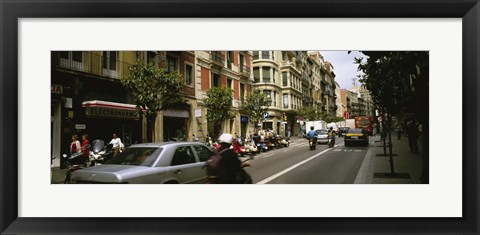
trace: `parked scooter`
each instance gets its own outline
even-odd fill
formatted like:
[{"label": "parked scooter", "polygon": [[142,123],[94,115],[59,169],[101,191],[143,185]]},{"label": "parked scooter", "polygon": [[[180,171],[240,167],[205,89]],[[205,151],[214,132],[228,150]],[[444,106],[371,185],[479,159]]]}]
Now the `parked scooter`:
[{"label": "parked scooter", "polygon": [[233,145],[233,150],[239,155],[243,157],[245,155],[246,151],[245,147],[241,138],[240,137],[235,139],[234,140],[232,147]]},{"label": "parked scooter", "polygon": [[253,156],[258,153],[259,149],[258,151],[257,145],[256,145],[254,140],[252,139],[250,139],[245,142],[245,147],[246,153],[250,155],[250,159],[253,159]]},{"label": "parked scooter", "polygon": [[111,159],[113,157],[113,153],[112,149],[113,145],[109,144],[105,145],[105,141],[98,139],[92,142],[93,146],[92,151],[90,151],[90,166],[100,165]]},{"label": "parked scooter", "polygon": [[282,138],[280,142],[280,144],[284,147],[289,147],[290,142],[290,138],[286,137],[287,138]]},{"label": "parked scooter", "polygon": [[82,152],[77,153],[73,153],[69,158],[67,154],[62,155],[64,159],[65,157],[66,162],[65,165],[67,169],[65,173],[64,185],[65,184],[70,184],[71,182],[71,174],[75,171],[88,167],[87,161],[83,161],[80,157],[84,155],[83,151],[84,149],[88,149],[92,146],[88,145],[86,145],[82,148]]}]

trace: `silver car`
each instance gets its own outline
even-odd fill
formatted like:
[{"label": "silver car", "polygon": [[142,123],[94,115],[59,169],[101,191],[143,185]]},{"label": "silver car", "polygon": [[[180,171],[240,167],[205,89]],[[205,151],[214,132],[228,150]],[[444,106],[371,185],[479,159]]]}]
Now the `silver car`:
[{"label": "silver car", "polygon": [[318,144],[327,144],[328,142],[328,130],[324,129],[320,129],[315,131],[317,134],[317,140]]},{"label": "silver car", "polygon": [[126,149],[115,158],[105,163],[105,164],[79,170],[72,173],[72,183],[97,184],[119,183],[142,184],[157,184],[196,183],[204,183],[206,178],[206,174],[203,168],[208,157],[214,154],[205,144],[194,142],[166,142],[164,143],[149,143],[132,145]]}]

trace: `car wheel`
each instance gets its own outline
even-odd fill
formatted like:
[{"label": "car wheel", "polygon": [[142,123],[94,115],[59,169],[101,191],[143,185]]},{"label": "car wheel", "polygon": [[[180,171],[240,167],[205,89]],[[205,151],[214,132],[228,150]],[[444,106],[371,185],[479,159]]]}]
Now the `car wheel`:
[{"label": "car wheel", "polygon": [[345,147],[349,147],[349,143],[348,145],[346,141],[345,143]]},{"label": "car wheel", "polygon": [[178,182],[174,180],[170,180],[172,181],[168,181],[163,184],[178,184]]}]

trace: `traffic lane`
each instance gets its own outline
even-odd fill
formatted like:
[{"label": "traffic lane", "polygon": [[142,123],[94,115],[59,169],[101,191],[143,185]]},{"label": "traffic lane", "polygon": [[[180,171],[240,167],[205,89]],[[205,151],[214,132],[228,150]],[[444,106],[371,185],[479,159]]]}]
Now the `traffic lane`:
[{"label": "traffic lane", "polygon": [[338,146],[305,163],[266,183],[273,184],[353,184],[358,172],[367,152],[368,147],[350,147]]},{"label": "traffic lane", "polygon": [[296,143],[291,144],[290,146],[285,148],[275,149],[265,153],[257,154],[251,162],[251,166],[244,169],[252,176],[254,184],[261,181],[298,163],[314,155],[319,153],[324,150],[329,146],[325,145],[317,145],[317,150],[310,150],[308,146],[307,140],[303,139],[299,139]]}]

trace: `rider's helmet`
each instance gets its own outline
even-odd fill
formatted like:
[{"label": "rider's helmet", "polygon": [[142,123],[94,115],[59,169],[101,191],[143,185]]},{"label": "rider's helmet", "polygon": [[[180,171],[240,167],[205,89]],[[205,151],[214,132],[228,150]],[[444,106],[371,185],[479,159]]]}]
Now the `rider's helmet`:
[{"label": "rider's helmet", "polygon": [[333,127],[330,127],[330,130],[333,130]]},{"label": "rider's helmet", "polygon": [[309,128],[312,130],[315,128],[312,126]]},{"label": "rider's helmet", "polygon": [[225,133],[221,135],[220,136],[219,138],[218,141],[220,143],[232,144],[233,142],[233,136],[230,134]]}]

